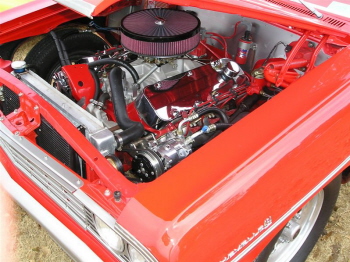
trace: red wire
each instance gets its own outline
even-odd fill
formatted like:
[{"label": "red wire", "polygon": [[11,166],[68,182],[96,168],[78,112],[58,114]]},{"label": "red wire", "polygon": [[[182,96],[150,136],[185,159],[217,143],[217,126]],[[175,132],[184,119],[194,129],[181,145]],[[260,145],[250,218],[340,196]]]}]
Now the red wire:
[{"label": "red wire", "polygon": [[[223,46],[225,54],[226,57],[230,57],[229,56],[227,48],[227,43],[223,36],[219,34],[211,32],[207,33],[213,35],[211,38],[210,36],[210,38],[215,40],[221,44]],[[222,40],[218,39],[218,38],[222,38],[220,39]],[[215,37],[219,37],[217,38]]]},{"label": "red wire", "polygon": [[[213,35],[209,38],[216,40],[216,41],[221,44],[224,49],[225,55],[228,59],[229,57],[229,56],[228,52],[226,39],[232,39],[236,34],[238,26],[241,22],[242,21],[239,21],[235,24],[234,31],[231,36],[223,36],[219,34],[212,32],[207,32],[207,34]],[[214,52],[213,54],[219,58]],[[222,38],[220,39],[222,40],[218,39],[218,38]],[[208,50],[212,52],[210,49]],[[219,37],[217,38],[215,37]]]},{"label": "red wire", "polygon": [[229,55],[227,49],[227,44],[225,40],[223,41],[222,41],[214,36],[213,36],[209,38],[217,41],[217,42],[221,44],[224,49],[225,57],[227,57],[228,59]]},{"label": "red wire", "polygon": [[227,37],[223,36],[223,38],[228,39],[232,39],[236,34],[238,25],[242,22],[241,21],[237,21],[239,22],[236,22],[234,29],[234,31],[232,35]]}]

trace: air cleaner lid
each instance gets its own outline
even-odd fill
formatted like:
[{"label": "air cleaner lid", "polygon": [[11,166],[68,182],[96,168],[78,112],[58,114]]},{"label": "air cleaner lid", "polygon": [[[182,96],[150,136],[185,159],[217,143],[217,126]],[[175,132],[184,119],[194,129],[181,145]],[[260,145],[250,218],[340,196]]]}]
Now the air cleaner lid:
[{"label": "air cleaner lid", "polygon": [[200,20],[191,13],[179,10],[167,9],[157,8],[159,9],[149,9],[143,10],[129,14],[121,21],[121,30],[123,34],[133,39],[148,42],[171,42],[183,40],[193,37],[200,32]]}]

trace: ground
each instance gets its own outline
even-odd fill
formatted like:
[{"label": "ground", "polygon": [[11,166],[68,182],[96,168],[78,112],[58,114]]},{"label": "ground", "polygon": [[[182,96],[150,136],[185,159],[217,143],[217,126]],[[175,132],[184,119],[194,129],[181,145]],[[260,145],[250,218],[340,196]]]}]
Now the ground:
[{"label": "ground", "polygon": [[317,244],[308,258],[307,262],[350,262],[350,193],[350,184],[346,184],[342,186],[339,197],[333,212],[327,225],[322,235]]}]

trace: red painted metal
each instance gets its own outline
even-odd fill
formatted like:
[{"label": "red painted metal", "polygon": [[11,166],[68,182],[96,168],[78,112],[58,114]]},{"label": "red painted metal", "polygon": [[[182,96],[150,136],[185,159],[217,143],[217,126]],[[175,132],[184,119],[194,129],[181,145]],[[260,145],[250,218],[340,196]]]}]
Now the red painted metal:
[{"label": "red painted metal", "polygon": [[310,62],[306,72],[310,71],[311,70],[315,67],[315,63],[318,55],[320,52],[325,46],[327,42],[329,37],[328,36],[324,36],[318,45],[315,50],[312,54]]},{"label": "red painted metal", "polygon": [[[99,183],[103,185],[112,192],[116,191],[120,191],[124,194],[122,200],[117,204],[121,209],[125,204],[129,197],[133,196],[138,190],[138,186],[130,182],[107,162],[107,161],[86,139],[70,122],[47,102],[34,92],[27,86],[17,79],[0,68],[0,83],[5,85],[17,94],[21,93],[24,95],[38,106],[40,113],[62,136],[86,162],[90,169],[99,174],[100,179]],[[119,212],[114,206],[114,202],[109,199],[103,204],[104,208],[108,210],[113,214],[118,214]],[[117,175],[110,175],[115,173]],[[109,200],[112,203],[108,203]]]},{"label": "red painted metal", "polygon": [[[46,118],[86,162],[94,181],[86,180],[82,190],[110,214],[161,261],[223,261],[230,260],[246,252],[241,261],[252,261],[295,212],[299,209],[337,174],[332,172],[350,155],[350,72],[348,62],[350,58],[350,47],[345,47],[331,58],[299,79],[270,101],[257,109],[216,138],[185,159],[156,180],[147,184],[137,185],[130,182],[110,165],[96,149],[60,114],[50,105],[21,82],[0,68],[0,81],[16,93],[23,93],[20,118],[24,121],[34,118],[33,125],[37,125],[37,111]],[[169,0],[165,2],[239,14],[249,17],[254,13],[258,19],[266,20],[267,15],[274,23],[287,22],[292,26],[315,32],[305,34],[295,46],[295,51],[303,46],[307,36],[321,39],[320,34],[333,34],[342,38],[345,42],[349,40],[349,24],[340,29],[309,17],[295,17],[295,13],[279,9],[262,1],[181,1]],[[37,0],[38,13],[24,14],[23,9],[18,13],[5,13],[0,35],[2,43],[19,38],[49,31],[57,25],[81,16],[47,0]],[[82,229],[36,186],[15,168],[4,152],[0,149],[0,159],[14,180],[33,196],[47,209],[83,240],[105,261],[113,261],[111,254],[86,231]],[[297,51],[291,53],[282,66],[277,60],[268,62],[282,71],[274,79],[282,83],[291,68],[302,66],[310,60],[313,66],[318,47],[311,57],[295,59]],[[117,202],[103,195],[103,189],[122,192],[122,202]],[[18,120],[11,114],[5,122],[9,129]],[[21,134],[33,138],[30,129],[20,129]],[[98,7],[102,10],[116,1],[105,1]],[[323,37],[320,44],[326,46],[330,38]],[[139,118],[134,110],[133,118]],[[37,104],[39,111],[32,110]],[[18,18],[11,21],[12,14]],[[102,1],[88,1],[95,4]]]},{"label": "red painted metal", "polygon": [[[266,18],[273,23],[285,24],[288,23],[290,27],[302,28],[306,30],[315,31],[321,34],[330,34],[335,36],[346,37],[350,29],[348,24],[347,24],[340,28],[331,25],[314,17],[311,17],[290,9],[285,9],[268,1],[262,0],[253,1],[245,0],[204,0],[200,1],[192,0],[185,0],[181,1],[175,0],[166,0],[167,3],[174,4],[178,4],[184,6],[194,6],[204,9],[235,14],[239,14],[245,17],[252,17],[253,13],[255,19],[266,20]],[[281,0],[277,1],[283,4],[287,4],[292,7],[295,6],[300,8],[300,4],[294,3],[291,1],[285,1]],[[333,16],[335,16],[329,13],[324,13]],[[340,20],[346,18],[339,18]]]},{"label": "red painted metal", "polygon": [[281,86],[282,83],[285,77],[285,75],[290,67],[291,64],[293,60],[299,51],[299,50],[304,44],[310,34],[309,30],[308,32],[305,32],[305,33],[298,41],[290,53],[286,61],[282,67],[280,72],[275,82],[275,83],[277,87]]},{"label": "red painted metal", "polygon": [[12,61],[0,59],[0,68],[10,73],[12,71],[11,62]]},{"label": "red painted metal", "polygon": [[4,120],[8,127],[11,132],[15,134],[23,136],[30,135],[40,124],[40,116],[39,107],[20,92],[19,102],[20,100],[20,107],[16,110],[8,115]]},{"label": "red painted metal", "polygon": [[0,44],[27,37],[46,33],[66,22],[83,17],[75,12],[50,0],[35,0],[37,1],[30,2],[22,6],[7,10],[1,13],[0,24],[1,24],[0,31]]},{"label": "red painted metal", "polygon": [[[223,259],[259,228],[267,218],[271,217],[273,224],[299,199],[307,193],[321,181],[325,172],[329,173],[350,153],[348,144],[341,145],[349,127],[348,101],[350,94],[347,87],[349,83],[349,73],[345,68],[344,60],[350,58],[350,50],[348,48],[300,80],[297,85],[292,85],[277,97],[223,134],[216,143],[210,143],[168,172],[168,174],[149,184],[127,204],[118,221],[147,246],[151,248],[154,254],[162,261],[167,261],[170,252],[170,261],[181,260],[185,261],[202,260],[203,249],[211,251],[210,256]],[[251,261],[263,246],[263,242],[245,257],[244,261]],[[271,126],[258,132],[252,132],[250,126]],[[235,140],[231,137],[245,137],[248,133],[250,139],[245,141]],[[323,152],[324,143],[337,151]],[[300,97],[298,85],[304,85],[304,95]],[[219,155],[212,154],[216,149],[218,142],[221,146]],[[333,79],[333,70],[328,70],[331,62],[337,73]],[[186,181],[186,184],[174,185],[173,180]],[[320,159],[328,158],[329,164],[320,163]],[[218,243],[223,248],[217,249],[209,248]],[[191,244],[191,250],[181,249]],[[316,78],[319,82],[308,87]],[[171,209],[167,208],[167,203],[172,203]],[[161,198],[155,199],[155,191]],[[313,179],[307,179],[312,173]],[[282,224],[273,231],[278,231]],[[279,108],[277,116],[275,108]],[[211,223],[215,217],[216,223]],[[171,243],[177,243],[175,248]],[[226,232],[233,232],[231,236]]]},{"label": "red painted metal", "polygon": [[[346,67],[346,60],[350,58],[350,48],[347,48],[333,58],[316,68],[269,102],[257,109],[221,135],[184,160],[158,179],[152,182],[129,201],[118,220],[118,222],[126,228],[154,253],[160,261],[207,261],[207,257],[217,261],[221,261],[259,228],[268,217],[276,227],[272,232],[270,238],[277,232],[288,218],[279,219],[295,205],[299,208],[311,195],[304,199],[303,197],[314,188],[346,158],[350,155],[350,136],[348,132],[350,125],[350,88],[350,74]],[[244,257],[243,261],[252,261],[260,252],[265,243],[261,242]],[[185,181],[175,185],[174,181]],[[303,95],[299,90],[303,86]],[[301,198],[303,202],[296,204]],[[249,139],[242,140],[243,136]]]},{"label": "red painted metal", "polygon": [[0,148],[0,156],[1,162],[5,168],[14,180],[33,197],[43,205],[43,207],[49,211],[53,215],[58,219],[77,236],[81,239],[104,261],[114,261],[114,256],[107,250],[104,247],[94,236],[87,231],[81,227],[77,225],[77,223],[38,187],[28,178],[20,171],[14,166],[12,162],[4,152],[2,148]]},{"label": "red painted metal", "polygon": [[67,65],[62,67],[62,70],[66,75],[69,82],[69,85],[71,88],[72,95],[76,101],[80,101],[83,99],[82,107],[85,108],[89,104],[91,99],[93,99],[96,88],[100,88],[99,86],[95,86],[94,80],[90,72],[87,64],[79,64],[75,65]]},{"label": "red painted metal", "polygon": [[300,74],[293,69],[304,68],[308,65],[308,61],[304,59],[295,59],[290,62],[288,69],[284,71],[283,76],[282,74],[282,70],[286,64],[286,60],[275,61],[273,62],[268,63],[264,69],[264,76],[267,81],[274,84],[278,87],[284,87],[284,88],[288,87],[291,83],[295,81],[302,76]]}]

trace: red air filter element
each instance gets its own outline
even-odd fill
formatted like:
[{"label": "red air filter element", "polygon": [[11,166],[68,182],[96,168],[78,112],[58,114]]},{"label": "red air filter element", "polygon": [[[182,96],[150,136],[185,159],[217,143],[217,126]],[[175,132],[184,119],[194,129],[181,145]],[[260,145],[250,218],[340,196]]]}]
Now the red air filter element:
[{"label": "red air filter element", "polygon": [[195,16],[189,12],[169,9],[146,9],[126,15],[121,23],[121,43],[124,48],[136,54],[144,56],[161,57],[167,57],[180,56],[186,54],[195,48],[199,44],[200,38],[200,20]]}]

